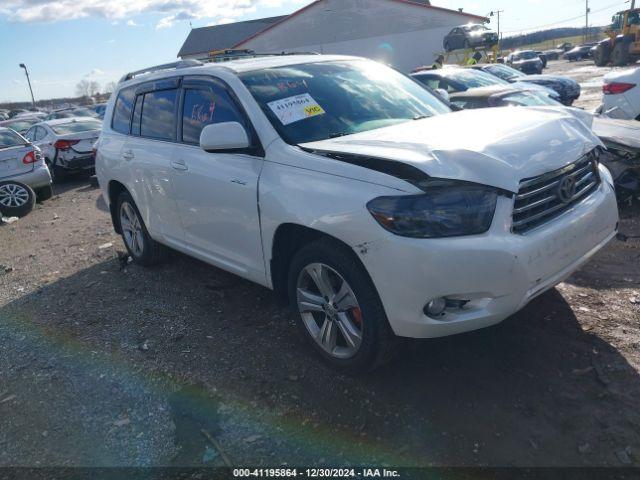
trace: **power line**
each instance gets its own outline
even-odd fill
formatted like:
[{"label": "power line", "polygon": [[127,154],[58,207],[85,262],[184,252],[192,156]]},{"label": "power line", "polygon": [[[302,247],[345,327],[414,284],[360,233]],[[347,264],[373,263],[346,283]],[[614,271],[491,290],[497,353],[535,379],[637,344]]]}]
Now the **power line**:
[{"label": "power line", "polygon": [[[522,32],[525,30],[539,30],[548,27],[557,25],[571,21],[584,18],[584,14],[582,14],[577,16],[547,24],[541,25],[509,31],[505,31],[504,34]],[[604,7],[599,9],[590,11],[590,14],[598,13],[611,8],[617,6],[621,5],[621,2],[617,2]],[[623,5],[628,2],[622,2]]]}]

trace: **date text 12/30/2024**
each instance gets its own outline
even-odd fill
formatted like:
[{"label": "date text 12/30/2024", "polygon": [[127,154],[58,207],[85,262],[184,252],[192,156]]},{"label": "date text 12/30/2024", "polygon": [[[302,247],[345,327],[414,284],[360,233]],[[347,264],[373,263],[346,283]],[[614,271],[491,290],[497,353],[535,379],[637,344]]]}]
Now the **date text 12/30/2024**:
[{"label": "date text 12/30/2024", "polygon": [[233,469],[233,476],[236,478],[327,478],[400,478],[401,476],[397,470],[382,468],[360,468],[356,469],[350,468],[311,468],[307,469],[287,468],[281,468],[279,469]]}]

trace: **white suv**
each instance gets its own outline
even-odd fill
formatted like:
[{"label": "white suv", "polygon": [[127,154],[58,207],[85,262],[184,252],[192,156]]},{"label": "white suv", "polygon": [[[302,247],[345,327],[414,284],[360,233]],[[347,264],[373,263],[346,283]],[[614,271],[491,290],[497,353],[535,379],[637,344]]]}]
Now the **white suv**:
[{"label": "white suv", "polygon": [[126,75],[110,99],[97,149],[96,172],[117,229],[134,261],[147,266],[158,262],[165,245],[272,289],[293,305],[302,332],[327,363],[349,372],[371,369],[390,357],[400,337],[441,337],[497,324],[567,277],[615,236],[619,217],[610,173],[597,161],[602,144],[586,126],[569,113],[504,108],[451,113],[448,107],[413,80],[375,62],[351,57],[301,55],[263,57],[210,65],[188,60]]}]

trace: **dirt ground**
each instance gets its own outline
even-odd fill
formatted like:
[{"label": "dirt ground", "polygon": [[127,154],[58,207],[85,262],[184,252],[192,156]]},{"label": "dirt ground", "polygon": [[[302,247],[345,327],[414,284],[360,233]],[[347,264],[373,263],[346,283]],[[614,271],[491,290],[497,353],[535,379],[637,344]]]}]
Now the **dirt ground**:
[{"label": "dirt ground", "polygon": [[[177,466],[224,465],[225,455],[235,465],[270,466],[286,465],[497,466],[640,466],[640,240],[615,241],[573,277],[497,327],[444,339],[408,342],[398,360],[383,369],[355,379],[327,371],[298,336],[289,314],[270,291],[176,253],[163,265],[152,270],[124,264],[117,258],[124,245],[112,230],[107,209],[95,186],[77,179],[55,187],[57,195],[17,222],[0,228],[0,466]],[[623,208],[621,232],[640,236],[640,207]]]}]

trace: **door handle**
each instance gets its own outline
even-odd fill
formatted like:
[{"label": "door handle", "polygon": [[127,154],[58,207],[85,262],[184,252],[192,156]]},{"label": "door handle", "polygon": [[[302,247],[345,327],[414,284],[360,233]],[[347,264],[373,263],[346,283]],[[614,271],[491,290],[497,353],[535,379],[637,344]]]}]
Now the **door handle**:
[{"label": "door handle", "polygon": [[130,150],[126,150],[128,151],[123,152],[122,157],[124,159],[128,161],[129,161],[135,158],[134,152]]},{"label": "door handle", "polygon": [[184,160],[180,159],[181,160],[173,160],[171,161],[171,165],[175,170],[184,171],[188,170],[188,168]]}]

